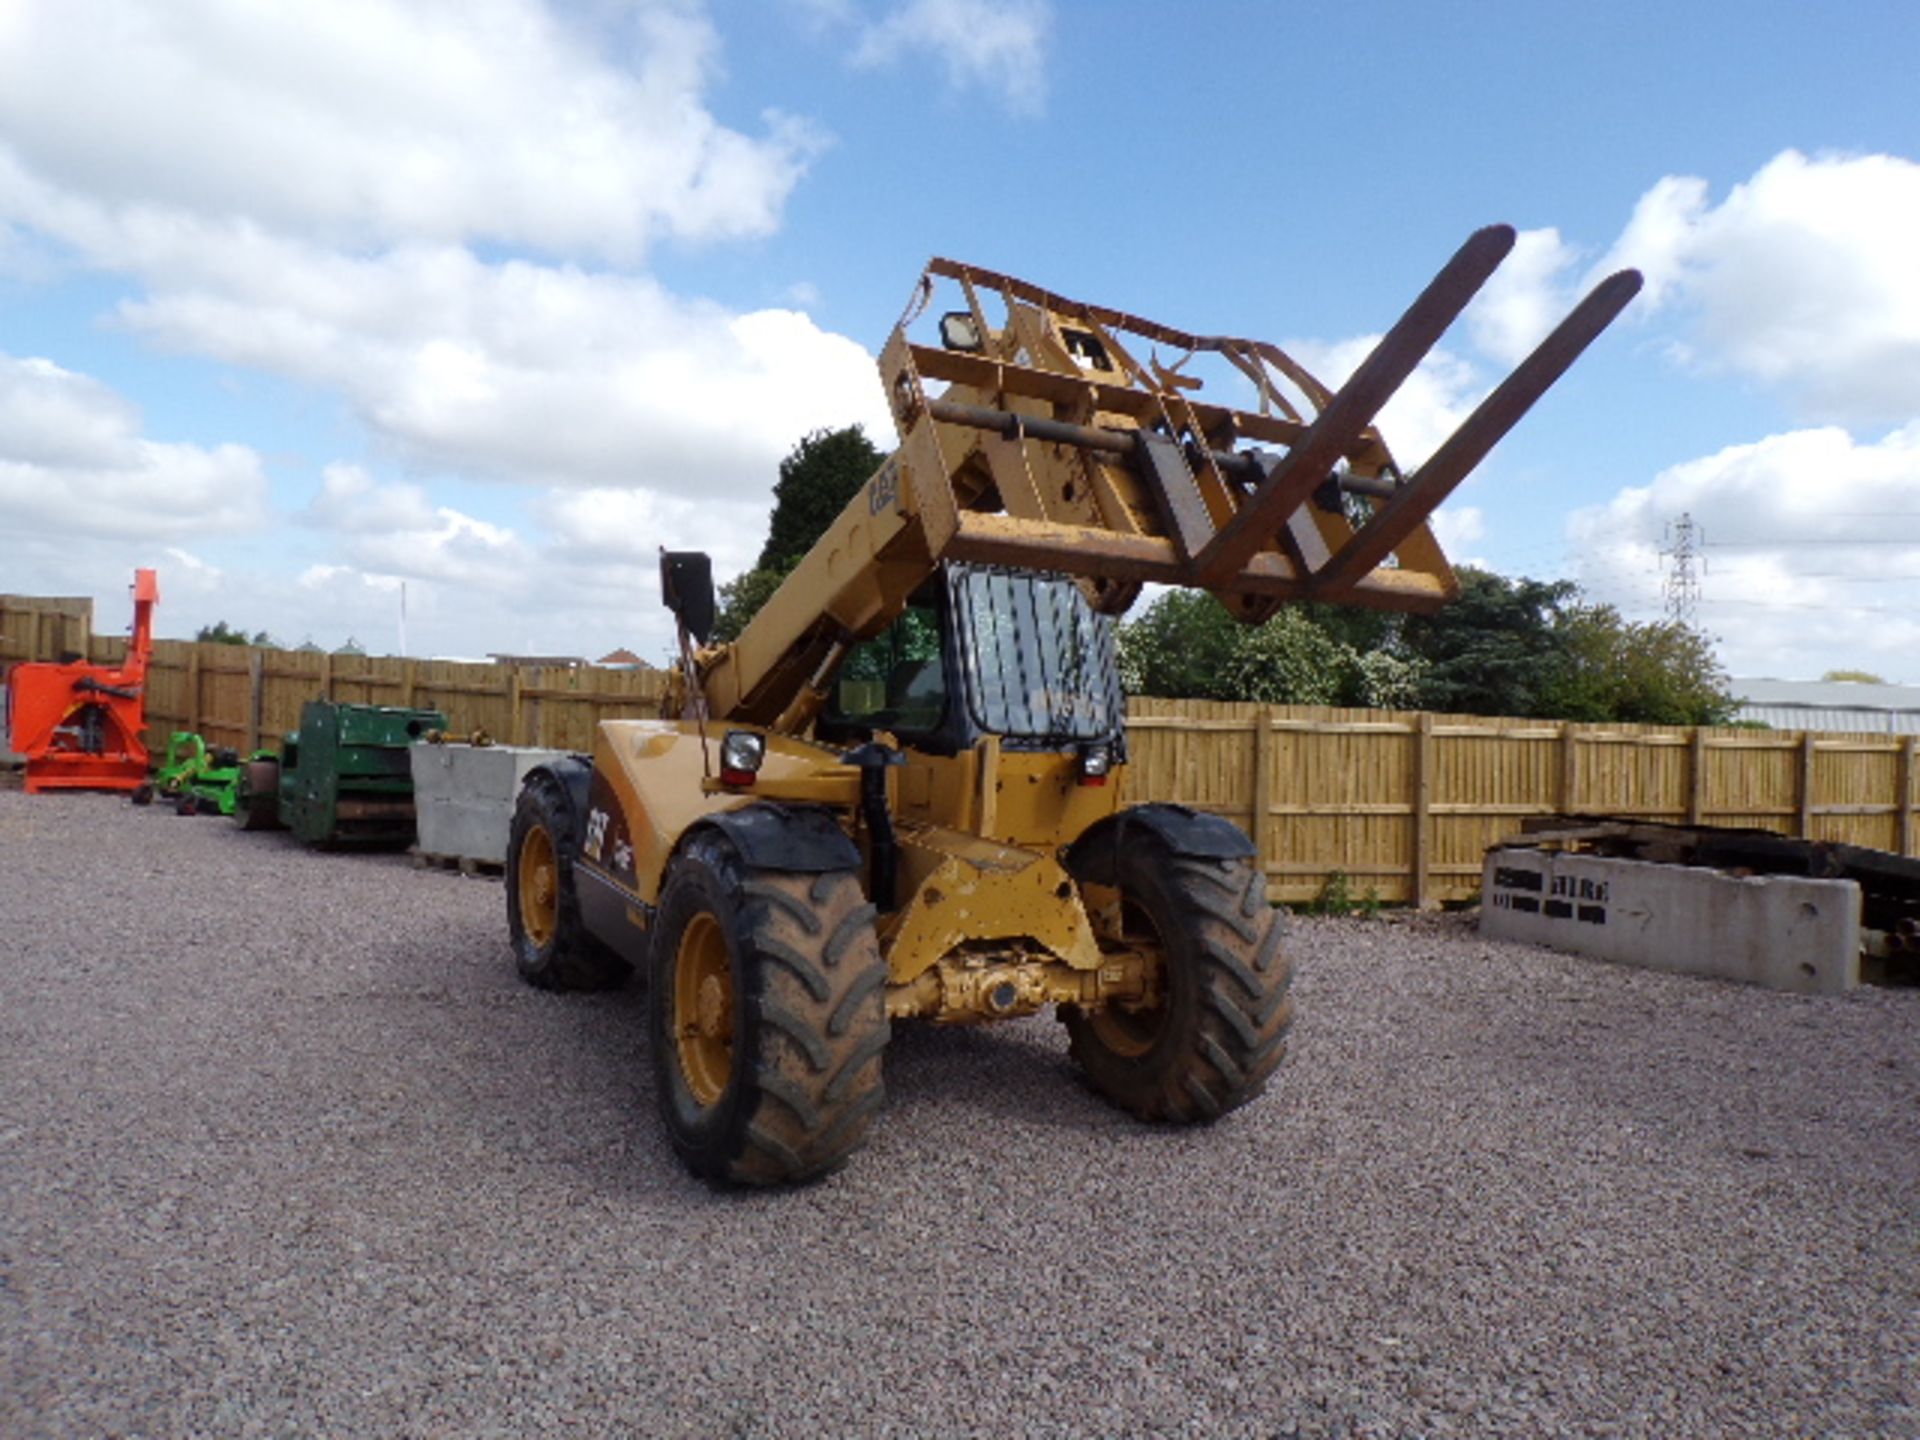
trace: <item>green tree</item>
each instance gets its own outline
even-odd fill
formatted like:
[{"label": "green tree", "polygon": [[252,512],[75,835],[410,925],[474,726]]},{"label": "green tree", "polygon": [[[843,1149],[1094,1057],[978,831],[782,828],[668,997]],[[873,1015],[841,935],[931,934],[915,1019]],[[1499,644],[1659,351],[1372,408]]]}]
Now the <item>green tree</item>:
[{"label": "green tree", "polygon": [[251,645],[268,648],[278,648],[277,644],[264,629],[250,637],[242,630],[232,627],[222,619],[211,625],[200,627],[193,638],[200,643],[213,643],[240,646]]},{"label": "green tree", "polygon": [[1243,625],[1206,592],[1174,590],[1161,594],[1139,617],[1119,628],[1121,678],[1128,692],[1166,697],[1398,708],[1413,706],[1423,671],[1421,662],[1386,648],[1361,651],[1347,635],[1391,637],[1391,629],[1357,626],[1343,633],[1321,623],[1325,615],[1342,613],[1334,606],[1289,606],[1260,626]]},{"label": "green tree", "polygon": [[805,436],[781,462],[767,540],[755,566],[718,587],[715,640],[733,641],[887,457],[869,441],[861,425],[832,430],[822,429]]},{"label": "green tree", "polygon": [[1664,724],[1723,724],[1736,708],[1706,636],[1673,622],[1628,622],[1611,606],[1585,603],[1573,583],[1510,579],[1466,568],[1458,601],[1431,616],[1397,617],[1324,606],[1289,606],[1261,627],[1241,626],[1205,592],[1167,591],[1120,631],[1122,678],[1130,692],[1172,697],[1406,709]]},{"label": "green tree", "polygon": [[1231,698],[1265,703],[1335,705],[1344,703],[1357,674],[1358,657],[1351,647],[1330,635],[1297,609],[1286,608],[1258,627],[1241,627],[1225,677]]},{"label": "green tree", "polygon": [[1883,676],[1863,670],[1853,669],[1833,669],[1825,672],[1820,678],[1825,682],[1841,682],[1875,684],[1887,684]]},{"label": "green tree", "polygon": [[773,595],[792,568],[788,566],[777,569],[751,569],[720,585],[717,592],[718,604],[713,638],[717,643],[736,640],[749,621]]},{"label": "green tree", "polygon": [[1563,662],[1546,689],[1546,713],[1566,719],[1673,725],[1722,724],[1737,708],[1707,638],[1699,632],[1674,621],[1629,622],[1609,605],[1575,605],[1562,612],[1557,628],[1565,649]]},{"label": "green tree", "polygon": [[1141,615],[1118,629],[1119,659],[1123,684],[1130,693],[1176,698],[1225,700],[1245,698],[1235,693],[1229,676],[1244,629],[1213,596],[1203,591],[1169,590],[1158,596]]},{"label": "green tree", "polygon": [[1387,649],[1375,649],[1354,656],[1353,674],[1343,703],[1371,709],[1408,710],[1419,708],[1421,692],[1426,680],[1426,662],[1416,657],[1405,656]]},{"label": "green tree", "polygon": [[754,568],[780,570],[798,563],[887,457],[869,439],[858,424],[839,429],[815,431],[802,439],[780,464],[768,539]]},{"label": "green tree", "polygon": [[1707,635],[1677,622],[1636,622],[1626,626],[1627,663],[1624,667],[1625,684],[1615,703],[1613,719],[1632,722],[1673,725],[1716,725],[1728,722],[1738,706]]},{"label": "green tree", "polygon": [[1559,626],[1563,611],[1576,601],[1577,587],[1568,581],[1541,582],[1523,578],[1514,580],[1468,567],[1458,571],[1462,591],[1457,599],[1431,614],[1406,617],[1399,634],[1407,653],[1425,663],[1418,697],[1421,708],[1445,712],[1541,717],[1553,714],[1553,699],[1569,659],[1568,638]]}]

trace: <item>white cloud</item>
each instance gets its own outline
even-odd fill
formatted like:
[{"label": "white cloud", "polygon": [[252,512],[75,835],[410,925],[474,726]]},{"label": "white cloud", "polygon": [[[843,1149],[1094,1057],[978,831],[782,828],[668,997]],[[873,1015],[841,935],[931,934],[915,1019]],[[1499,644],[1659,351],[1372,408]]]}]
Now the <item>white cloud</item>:
[{"label": "white cloud", "polygon": [[190,584],[210,587],[218,584],[223,573],[220,568],[204,560],[195,554],[178,546],[167,546],[163,553],[170,573],[177,573],[186,575]]},{"label": "white cloud", "polygon": [[1671,306],[1692,322],[1693,337],[1685,352],[1707,367],[1724,367],[1778,386],[1816,418],[1864,424],[1900,423],[1920,413],[1920,264],[1915,264],[1915,235],[1920,233],[1920,164],[1890,154],[1810,157],[1789,149],[1713,206],[1704,180],[1669,176],[1647,192],[1603,267],[1638,264],[1649,278],[1641,309]]},{"label": "white cloud", "polygon": [[267,484],[258,455],[236,444],[209,448],[146,438],[137,410],[108,386],[42,359],[0,356],[0,530],[154,541],[255,530],[267,521]]},{"label": "white cloud", "polygon": [[1526,357],[1572,306],[1566,275],[1579,259],[1578,251],[1564,242],[1555,228],[1519,232],[1513,250],[1465,312],[1464,318],[1475,346],[1486,355],[1511,367]]},{"label": "white cloud", "polygon": [[793,310],[740,313],[670,295],[650,279],[514,261],[487,265],[463,249],[406,247],[372,258],[349,257],[238,225],[186,217],[108,216],[84,201],[46,207],[43,214],[102,266],[130,269],[148,282],[149,297],[122,303],[120,322],[164,346],[324,386],[344,396],[369,429],[424,466],[534,484],[642,483],[684,493],[763,491],[781,454],[809,429],[861,421],[880,444],[891,440],[891,426],[869,352]]},{"label": "white cloud", "polygon": [[808,429],[860,420],[885,444],[891,433],[868,351],[792,310],[747,313],[672,295],[644,273],[479,255],[483,243],[635,259],[655,233],[693,240],[768,232],[799,169],[798,142],[749,141],[718,126],[700,102],[714,65],[712,28],[681,0],[647,0],[623,27],[634,59],[620,68],[533,0],[398,5],[379,0],[277,10],[192,0],[159,9],[81,0],[79,7],[23,6],[0,40],[0,222],[93,268],[132,277],[142,290],[118,309],[120,323],[158,345],[321,386],[342,396],[376,438],[419,467],[536,485],[646,484],[684,493],[763,493],[780,455]]},{"label": "white cloud", "polygon": [[0,32],[0,133],[20,166],[115,207],[216,216],[245,215],[253,222],[351,246],[477,240],[633,260],[659,235],[699,240],[768,234],[818,140],[801,123],[775,116],[758,139],[720,125],[701,100],[717,68],[717,36],[697,8],[677,0],[641,0],[614,37],[635,63],[616,66],[600,52],[606,39],[533,0],[337,0],[325,5],[259,6],[220,0],[175,0],[161,7],[123,0],[15,4]]},{"label": "white cloud", "polygon": [[350,534],[373,532],[424,531],[434,526],[434,512],[422,488],[404,484],[381,484],[359,466],[335,463],[324,468],[322,489],[301,515],[309,523]]},{"label": "white cloud", "polygon": [[[1379,413],[1378,427],[1402,472],[1410,475],[1462,421],[1489,387],[1477,369],[1464,358],[1441,347],[1431,351]],[[1378,333],[1331,342],[1293,340],[1283,347],[1324,384],[1337,391],[1383,338]]]},{"label": "white cloud", "polygon": [[535,510],[549,536],[553,555],[568,565],[601,563],[656,569],[659,549],[702,549],[714,557],[716,576],[724,578],[749,567],[757,557],[765,534],[768,506],[762,501],[699,500],[632,489],[605,488],[549,495]]},{"label": "white cloud", "polygon": [[1708,208],[1707,182],[1695,177],[1670,176],[1662,178],[1639,198],[1626,227],[1599,268],[1610,270],[1630,266],[1640,269],[1645,283],[1638,303],[1643,313],[1662,307],[1683,290],[1687,278],[1686,259],[1698,221]]},{"label": "white cloud", "polygon": [[[533,553],[514,531],[445,506],[433,506],[419,486],[378,482],[360,467],[338,464],[325,467],[322,489],[301,515],[307,523],[335,533],[341,555],[355,567],[384,577],[432,579],[454,584],[524,589],[524,576],[532,568]],[[325,566],[308,573],[325,574]]]},{"label": "white cloud", "polygon": [[1654,606],[1675,519],[1688,514],[1701,532],[1702,584],[1699,624],[1720,639],[1722,657],[1733,674],[1812,678],[1833,667],[1863,667],[1894,677],[1920,678],[1912,658],[1920,646],[1920,420],[1872,442],[1862,444],[1837,427],[1793,431],[1725,449],[1663,470],[1650,485],[1623,490],[1608,504],[1577,511],[1569,521],[1570,550],[1578,559],[1576,577],[1592,595],[1643,612]]},{"label": "white cloud", "polygon": [[[710,549],[723,576],[754,558],[779,457],[808,430],[860,420],[883,446],[892,433],[871,354],[794,309],[738,310],[673,294],[640,267],[659,239],[694,245],[769,234],[821,137],[804,124],[770,114],[753,135],[720,122],[706,100],[718,74],[716,35],[696,0],[566,8],[527,0],[356,0],[306,9],[194,0],[158,8],[108,0],[0,2],[0,265],[17,281],[86,269],[130,281],[112,321],[156,346],[278,376],[341,400],[372,440],[366,464],[327,466],[293,531],[245,552],[218,537],[267,522],[266,483],[254,451],[153,442],[122,397],[41,361],[0,364],[0,528],[9,531],[8,571],[26,588],[111,592],[141,536],[176,541],[165,559],[170,634],[220,618],[287,637],[386,644],[404,580],[415,650],[665,648],[654,578],[657,547]],[[508,525],[442,502],[441,474],[517,486],[528,525]],[[74,536],[103,537],[81,565],[63,548]]]},{"label": "white cloud", "polygon": [[1447,505],[1435,512],[1431,518],[1431,526],[1443,549],[1455,557],[1454,564],[1475,563],[1457,558],[1469,546],[1481,540],[1486,534],[1485,513],[1480,507]]},{"label": "white cloud", "polygon": [[61,235],[100,267],[129,271],[147,282],[148,297],[122,303],[121,323],[162,345],[324,386],[344,396],[369,428],[424,465],[534,484],[644,483],[682,492],[750,492],[769,483],[773,465],[798,436],[821,426],[862,421],[883,445],[891,432],[871,357],[863,347],[788,309],[737,314],[715,304],[674,298],[649,278],[515,261],[487,264],[462,248],[404,246],[371,258],[349,256],[239,222],[108,209],[31,181],[12,188],[40,226]]},{"label": "white cloud", "polygon": [[1051,7],[1042,0],[908,0],[883,18],[863,27],[853,55],[855,65],[867,67],[891,66],[912,53],[935,58],[944,66],[949,84],[956,90],[978,88],[998,92],[1011,110],[1033,114],[1044,104],[1046,47],[1052,20]]}]

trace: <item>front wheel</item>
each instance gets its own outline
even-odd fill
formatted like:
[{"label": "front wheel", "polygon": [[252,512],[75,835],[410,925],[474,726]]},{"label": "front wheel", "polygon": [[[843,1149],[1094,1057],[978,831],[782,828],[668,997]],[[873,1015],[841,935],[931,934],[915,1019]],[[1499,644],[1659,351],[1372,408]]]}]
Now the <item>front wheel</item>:
[{"label": "front wheel", "polygon": [[1158,1003],[1133,1010],[1117,1004],[1090,1013],[1063,1006],[1073,1057],[1100,1095],[1142,1119],[1187,1122],[1214,1120],[1259,1095],[1282,1058],[1291,1017],[1291,966],[1282,949],[1280,915],[1266,902],[1264,879],[1249,860],[1175,856],[1163,845],[1140,840],[1117,857],[1119,931],[1101,937],[1106,944],[1158,954],[1162,964]]},{"label": "front wheel", "polygon": [[876,940],[873,909],[852,872],[790,873],[749,868],[723,836],[697,835],[673,864],[663,893],[652,940],[649,1017],[660,1111],[674,1147],[693,1174],[715,1183],[770,1185],[808,1181],[838,1168],[859,1146],[883,1098],[882,1055],[890,1034],[884,996],[888,973]]},{"label": "front wheel", "polygon": [[629,975],[627,963],[588,934],[580,914],[572,866],[580,828],[564,788],[551,774],[537,772],[529,776],[521,790],[510,829],[505,878],[509,933],[518,973],[530,986],[557,991],[617,989]]}]

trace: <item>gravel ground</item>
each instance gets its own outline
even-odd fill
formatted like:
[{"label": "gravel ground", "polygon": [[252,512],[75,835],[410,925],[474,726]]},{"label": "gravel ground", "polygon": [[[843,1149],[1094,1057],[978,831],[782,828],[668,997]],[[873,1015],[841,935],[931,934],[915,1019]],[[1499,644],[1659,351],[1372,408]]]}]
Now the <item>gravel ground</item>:
[{"label": "gravel ground", "polygon": [[333,855],[106,797],[0,795],[0,1435],[34,1436],[1010,1435],[1920,1435],[1920,994],[1882,991],[1818,1000],[1639,972],[1482,940],[1460,919],[1294,922],[1300,1012],[1293,1052],[1270,1095],[1211,1129],[1147,1129],[1109,1110],[1074,1082],[1059,1027],[1041,1020],[968,1031],[902,1027],[889,1058],[890,1103],[868,1148],[840,1175],[796,1193],[716,1194],[681,1173],[653,1120],[639,996],[553,997],[522,988],[509,971],[500,883],[414,868],[404,857]]}]

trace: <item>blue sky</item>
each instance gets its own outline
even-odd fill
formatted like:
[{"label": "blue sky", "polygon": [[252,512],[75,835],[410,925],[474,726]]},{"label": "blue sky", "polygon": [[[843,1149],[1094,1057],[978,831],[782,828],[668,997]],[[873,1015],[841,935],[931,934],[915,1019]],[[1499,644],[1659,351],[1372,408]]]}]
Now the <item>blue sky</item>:
[{"label": "blue sky", "polygon": [[222,619],[287,640],[397,650],[403,581],[411,654],[665,652],[652,559],[658,546],[709,548],[726,575],[758,551],[777,460],[809,427],[859,420],[890,441],[871,362],[928,254],[949,254],[1189,329],[1274,339],[1336,382],[1474,227],[1505,220],[1523,231],[1517,253],[1381,422],[1402,462],[1418,460],[1600,272],[1626,262],[1648,271],[1648,292],[1449,503],[1440,530],[1457,562],[1574,581],[1637,617],[1659,614],[1666,528],[1685,512],[1705,537],[1700,620],[1734,674],[1809,678],[1840,666],[1920,679],[1920,113],[1910,103],[1920,8],[1903,4],[1064,5],[1035,0],[342,1],[325,6],[0,0],[0,590],[95,595],[102,630],[122,625],[133,566],[161,570],[163,635]]}]

